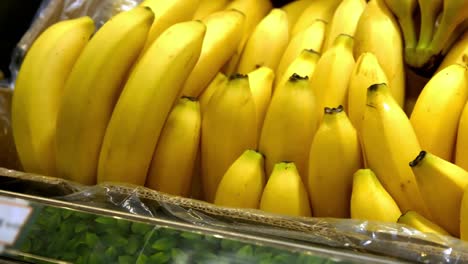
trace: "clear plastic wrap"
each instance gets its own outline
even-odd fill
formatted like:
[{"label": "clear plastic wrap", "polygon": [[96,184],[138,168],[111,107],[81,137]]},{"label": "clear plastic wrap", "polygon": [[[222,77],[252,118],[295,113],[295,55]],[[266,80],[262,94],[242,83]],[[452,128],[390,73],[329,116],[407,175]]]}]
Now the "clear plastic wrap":
[{"label": "clear plastic wrap", "polygon": [[346,219],[290,217],[266,213],[259,210],[250,210],[220,207],[202,201],[169,195],[142,187],[107,183],[89,187],[76,184],[60,179],[33,175],[10,170],[0,169],[0,183],[1,189],[42,196],[93,207],[118,211],[151,218],[155,217],[168,220],[188,223],[198,226],[217,229],[282,241],[290,241],[298,244],[323,246],[335,249],[359,251],[393,258],[406,261],[426,263],[468,263],[468,244],[456,238],[420,232],[410,227],[398,224]]}]

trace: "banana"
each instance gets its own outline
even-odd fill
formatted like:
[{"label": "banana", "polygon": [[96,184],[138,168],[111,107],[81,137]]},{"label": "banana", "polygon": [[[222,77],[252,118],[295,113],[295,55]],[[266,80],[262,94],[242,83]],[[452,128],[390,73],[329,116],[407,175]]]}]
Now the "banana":
[{"label": "banana", "polygon": [[[342,106],[335,108],[325,108],[322,121],[316,132],[310,147],[309,157],[308,182],[308,191],[314,217],[325,217],[350,218],[350,201],[353,178],[353,174],[362,167],[362,160],[360,144],[356,130],[351,123]],[[329,198],[333,192],[333,199]]]},{"label": "banana", "polygon": [[282,55],[287,46],[289,41],[288,23],[286,14],[282,9],[275,8],[270,11],[259,23],[255,28],[247,41],[240,57],[237,72],[245,74],[261,66],[266,66],[275,71],[278,65]]},{"label": "banana", "polygon": [[265,66],[259,68],[248,73],[249,83],[256,108],[257,124],[257,131],[261,131],[266,112],[271,99],[272,89],[273,83],[275,76],[273,70]]},{"label": "banana", "polygon": [[467,65],[468,67],[468,30],[462,35],[461,35],[457,41],[446,55],[441,63],[438,68],[436,73],[447,67],[452,64],[459,63],[457,64]]},{"label": "banana", "polygon": [[293,0],[295,1],[290,1],[286,4],[280,7],[280,8],[286,12],[288,18],[289,24],[289,32],[292,32],[294,26],[299,17],[306,8],[316,0]]},{"label": "banana", "polygon": [[185,197],[189,197],[191,186],[196,156],[199,147],[201,122],[200,103],[194,98],[182,97],[177,102],[169,114],[159,137],[147,175],[145,186],[166,193]]},{"label": "banana", "polygon": [[241,54],[248,39],[259,22],[270,12],[273,7],[271,1],[267,0],[233,0],[225,9],[235,9],[240,11],[245,14],[245,19],[244,28],[241,41],[236,51],[226,64],[224,65],[222,70],[225,74],[230,75],[235,74],[238,65]]},{"label": "banana", "polygon": [[400,216],[401,212],[397,204],[381,183],[372,169],[359,169],[353,174],[352,191],[350,205],[350,210],[351,218],[355,219],[386,222],[396,222]]},{"label": "banana", "polygon": [[244,151],[232,164],[224,174],[217,188],[214,203],[216,205],[239,208],[247,208],[256,209],[259,207],[260,201],[265,184],[264,162],[264,158],[262,154],[254,150],[248,150]]},{"label": "banana", "polygon": [[14,142],[24,171],[51,176],[57,176],[55,158],[56,126],[55,126],[64,85],[75,63],[95,29],[93,20],[86,16],[81,18],[65,20],[54,24],[49,27],[34,41],[21,65],[15,85],[12,101],[12,127]]},{"label": "banana", "polygon": [[459,121],[457,133],[455,146],[454,163],[468,171],[468,103],[466,103],[461,114]]},{"label": "banana", "polygon": [[311,3],[301,14],[297,20],[295,24],[291,33],[291,37],[298,33],[302,31],[313,23],[314,20],[318,19],[323,20],[328,23],[330,23],[333,17],[335,11],[338,6],[343,0],[316,0]]},{"label": "banana", "polygon": [[464,191],[461,203],[460,212],[460,239],[466,241],[468,241],[468,192],[468,188],[467,187]]},{"label": "banana", "polygon": [[324,42],[324,52],[331,47],[336,37],[340,34],[346,34],[354,37],[358,21],[366,5],[367,4],[365,0],[343,0],[338,6],[335,11],[331,21],[328,29],[327,36]]},{"label": "banana", "polygon": [[418,5],[417,0],[384,0],[387,6],[396,17],[400,26],[403,35],[405,50],[414,49],[417,44],[417,39],[416,26],[413,18],[413,14],[414,14]]},{"label": "banana", "polygon": [[388,79],[374,54],[369,52],[363,52],[358,58],[351,74],[348,85],[348,114],[351,121],[357,131],[360,131],[364,111],[366,104],[367,88],[373,84],[382,83],[388,83]]},{"label": "banana", "polygon": [[295,58],[289,65],[285,71],[281,76],[277,76],[276,83],[274,87],[274,91],[281,87],[283,87],[290,77],[295,73],[300,76],[305,76],[309,77],[309,81],[314,72],[316,68],[317,63],[321,55],[321,54],[311,49],[305,49],[301,51],[298,57]]},{"label": "banana", "polygon": [[308,158],[310,146],[318,124],[315,96],[311,88],[307,77],[302,77],[294,73],[285,84],[274,93],[267,111],[261,132],[259,143],[259,151],[265,155],[265,170],[267,175],[271,174],[275,164],[286,160],[294,162],[301,177],[303,182],[306,183],[308,171]]},{"label": "banana", "polygon": [[169,27],[176,23],[187,21],[192,19],[195,12],[199,5],[200,0],[174,0],[170,1],[164,0],[145,0],[139,4],[141,6],[145,6],[151,8],[155,15],[155,17],[150,30],[147,37],[146,42],[143,49],[141,54],[144,54],[149,47],[160,35],[163,32]]},{"label": "banana", "polygon": [[448,161],[452,161],[452,155],[455,149],[456,138],[459,120],[468,97],[468,67],[457,64],[454,64],[447,67],[440,72],[434,75],[425,86],[418,97],[410,117],[410,120],[420,144],[421,148],[439,157]]},{"label": "banana", "polygon": [[197,7],[193,16],[194,21],[195,20],[200,20],[211,14],[222,10],[229,4],[230,0],[200,0],[198,7]]},{"label": "banana", "polygon": [[414,175],[408,165],[408,161],[413,159],[415,153],[418,153],[421,148],[415,133],[407,116],[392,96],[387,85],[383,83],[373,85],[368,88],[367,93],[366,105],[360,131],[364,154],[368,167],[374,171],[382,184],[385,188],[396,201],[400,209],[404,211],[413,210],[417,211],[426,217],[431,219],[429,212],[425,205],[420,192]]},{"label": "banana", "polygon": [[419,39],[417,44],[416,49],[421,49],[427,46],[431,41],[433,37],[434,29],[436,24],[436,20],[443,6],[442,7],[443,0],[430,0],[432,1],[424,0],[418,0],[418,3],[420,11],[420,28]]},{"label": "banana", "polygon": [[181,95],[193,97],[198,97],[204,90],[223,66],[235,52],[241,40],[245,19],[245,15],[239,11],[235,10],[223,10],[212,14],[201,20],[207,28],[200,57],[195,67],[190,74],[186,81],[182,90]]},{"label": "banana", "polygon": [[230,75],[227,85],[218,88],[212,96],[203,114],[201,133],[201,167],[202,181],[205,199],[209,202],[213,202],[219,182],[224,174],[232,163],[247,149],[256,149],[258,136],[257,127],[257,121],[255,103],[250,88],[248,75]]},{"label": "banana", "polygon": [[267,212],[292,216],[311,216],[311,210],[308,196],[306,188],[302,181],[294,162],[280,162],[275,164],[272,172],[269,176],[268,180],[262,194],[259,209]]},{"label": "banana", "polygon": [[228,79],[228,77],[224,74],[222,72],[218,72],[215,77],[199,97],[200,108],[202,114],[208,103],[214,93],[220,86],[224,86]]},{"label": "banana", "polygon": [[100,149],[106,128],[116,102],[128,72],[132,66],[143,46],[154,17],[153,12],[147,7],[138,7],[128,11],[122,12],[116,15],[102,26],[91,39],[79,57],[69,76],[65,85],[57,119],[56,130],[57,134],[56,151],[57,173],[62,177],[84,184],[95,184]]},{"label": "banana", "polygon": [[346,110],[347,106],[348,85],[350,76],[355,65],[355,61],[352,53],[354,40],[351,36],[344,34],[340,34],[334,41],[333,46],[325,52],[321,56],[317,63],[316,68],[310,80],[311,84],[317,99],[317,110],[319,114],[319,121],[323,114],[323,109],[331,105],[343,105]]},{"label": "banana", "polygon": [[139,185],[145,185],[147,174],[156,145],[165,121],[171,109],[175,102],[184,82],[198,60],[206,30],[206,26],[201,21],[188,21],[175,24],[162,33],[160,37],[152,44],[134,68],[118,100],[106,130],[99,158],[97,181],[102,182],[110,181],[117,182],[124,182]]},{"label": "banana", "polygon": [[423,150],[419,152],[416,158],[409,163],[409,165],[415,176],[418,185],[424,200],[428,207],[432,216],[432,220],[453,235],[459,238],[460,222],[460,211],[463,192],[468,185],[468,172],[456,165],[437,156]]},{"label": "banana", "polygon": [[395,19],[390,11],[381,0],[370,0],[366,6],[359,20],[354,37],[355,42],[354,47],[354,57],[357,58],[364,52],[370,52],[374,54],[385,72],[389,82],[388,84],[392,91],[393,96],[400,106],[403,107],[405,95],[405,72],[403,56],[403,45],[400,33],[400,29]]},{"label": "banana", "polygon": [[405,224],[418,230],[422,232],[450,236],[450,234],[441,227],[438,225],[432,222],[426,218],[415,211],[410,210],[403,214],[398,218],[397,223],[404,224]]},{"label": "banana", "polygon": [[[309,27],[295,35],[292,38],[288,44],[281,58],[276,71],[276,76],[282,76],[293,60],[295,60],[304,49],[308,49],[313,50],[320,53],[322,49],[322,45],[324,41],[325,37],[326,26],[326,22],[322,20],[315,20]],[[286,77],[289,78],[290,74]]]}]

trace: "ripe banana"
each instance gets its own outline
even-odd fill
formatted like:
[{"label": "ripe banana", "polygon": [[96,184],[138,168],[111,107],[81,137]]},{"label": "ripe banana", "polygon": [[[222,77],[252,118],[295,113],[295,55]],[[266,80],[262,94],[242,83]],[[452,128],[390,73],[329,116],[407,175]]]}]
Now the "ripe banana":
[{"label": "ripe banana", "polygon": [[224,174],[232,163],[247,149],[256,149],[258,136],[255,103],[250,88],[248,75],[236,75],[229,76],[227,84],[218,88],[212,96],[203,114],[202,122],[201,149],[201,162],[202,181],[205,199],[209,202],[213,202],[219,182]]},{"label": "ripe banana", "polygon": [[[314,137],[310,147],[309,157],[308,182],[308,191],[314,217],[325,217],[350,218],[350,201],[353,178],[353,174],[362,167],[362,160],[360,144],[356,130],[351,123],[346,114],[342,106],[335,108],[325,108],[322,121]],[[329,199],[332,192],[333,198]]]},{"label": "ripe banana", "polygon": [[461,35],[457,41],[446,55],[437,70],[437,72],[438,72],[452,64],[456,63],[468,66],[468,30],[462,35]]},{"label": "ripe banana", "polygon": [[235,10],[224,10],[212,14],[201,20],[207,28],[200,57],[195,67],[190,74],[185,83],[181,93],[183,95],[193,97],[198,97],[204,90],[216,75],[224,64],[225,64],[236,50],[241,40],[244,25],[245,15],[239,11]]},{"label": "ripe banana", "polygon": [[100,149],[106,128],[116,102],[118,98],[126,76],[144,45],[146,38],[154,17],[153,13],[149,8],[143,7],[136,8],[117,14],[100,28],[91,39],[79,57],[68,78],[64,89],[57,119],[57,131],[56,152],[57,172],[59,176],[84,184],[95,184]]},{"label": "ripe banana", "polygon": [[239,208],[250,208],[255,209],[259,208],[260,201],[265,184],[264,162],[264,158],[262,154],[254,150],[245,150],[232,164],[224,174],[218,186],[215,197],[214,202],[215,205],[225,206]]},{"label": "ripe banana", "polygon": [[266,66],[275,71],[278,65],[282,55],[287,46],[289,41],[289,37],[287,15],[283,10],[276,8],[270,11],[259,23],[255,28],[247,41],[240,57],[237,72],[245,74],[261,66]]},{"label": "ripe banana", "polygon": [[375,55],[369,52],[363,52],[358,58],[351,74],[348,85],[348,114],[351,121],[357,131],[360,131],[363,115],[366,105],[367,88],[373,84],[382,83],[388,83],[388,80]]},{"label": "ripe banana", "polygon": [[442,7],[443,0],[430,0],[432,1],[424,0],[418,0],[419,7],[420,11],[420,29],[419,38],[416,49],[421,49],[427,46],[432,40],[437,18],[443,6]]},{"label": "ripe banana", "polygon": [[398,218],[397,223],[404,224],[405,224],[418,230],[422,232],[449,236],[450,234],[441,227],[438,225],[432,222],[426,218],[415,211],[410,210],[403,214]]},{"label": "ripe banana", "polygon": [[294,26],[297,21],[304,10],[311,4],[316,0],[293,0],[295,1],[290,1],[286,4],[280,7],[280,8],[286,12],[288,18],[289,26],[289,32],[292,32]]},{"label": "ripe banana", "polygon": [[306,188],[302,181],[294,162],[280,162],[275,164],[272,172],[269,176],[268,180],[262,194],[259,209],[267,212],[285,215],[296,216],[311,216],[311,210],[308,196]]},{"label": "ripe banana", "polygon": [[220,86],[224,86],[228,79],[228,77],[224,74],[222,72],[218,72],[215,77],[199,97],[199,100],[201,112],[202,114],[208,104],[208,103],[214,93]]},{"label": "ripe banana", "polygon": [[275,87],[274,91],[281,87],[283,87],[290,77],[295,73],[300,76],[305,76],[309,77],[309,81],[310,83],[310,78],[313,74],[316,68],[316,65],[321,55],[321,54],[311,49],[305,49],[301,51],[298,57],[295,58],[289,65],[285,71],[281,76],[277,76],[276,81]]},{"label": "ripe banana", "polygon": [[323,109],[331,105],[343,105],[346,110],[347,108],[348,84],[351,73],[355,65],[355,61],[352,53],[354,40],[351,36],[344,34],[340,34],[334,41],[333,46],[324,53],[322,55],[318,61],[314,73],[311,77],[311,84],[317,99],[317,109],[320,120],[323,115]]},{"label": "ripe banana", "polygon": [[366,6],[359,20],[354,37],[355,41],[354,48],[354,57],[357,58],[364,52],[369,52],[373,53],[384,70],[389,82],[388,84],[392,91],[393,96],[400,106],[403,107],[405,95],[405,73],[403,55],[403,45],[400,33],[400,29],[395,19],[390,11],[381,0],[370,0]]},{"label": "ripe banana", "polygon": [[461,203],[460,212],[460,239],[466,241],[468,241],[468,192],[468,188],[467,187],[464,191]]},{"label": "ripe banana", "polygon": [[166,120],[157,143],[149,169],[145,185],[150,188],[163,192],[189,198],[196,155],[199,149],[201,121],[200,104],[195,98],[182,97],[176,103],[169,114]]},{"label": "ripe banana", "polygon": [[388,222],[396,222],[400,216],[401,212],[397,204],[381,183],[372,169],[358,169],[353,175],[352,192],[351,196],[350,209],[351,218],[355,219]]},{"label": "ripe banana", "polygon": [[421,148],[439,157],[448,161],[452,161],[452,155],[455,149],[456,138],[459,120],[468,97],[468,67],[457,64],[454,64],[447,67],[440,72],[434,75],[425,86],[418,97],[410,117],[410,120],[420,144]]},{"label": "ripe banana", "polygon": [[[309,27],[295,35],[292,38],[288,44],[281,58],[276,71],[276,76],[282,76],[293,60],[295,60],[304,49],[313,50],[320,53],[322,49],[322,45],[324,41],[326,28],[326,22],[322,20],[315,20]],[[289,78],[290,75],[286,77]]]},{"label": "ripe banana", "polygon": [[152,44],[134,68],[118,100],[106,130],[99,158],[98,175],[98,182],[110,181],[144,185],[146,180],[147,174],[156,145],[165,121],[171,109],[175,102],[184,82],[198,60],[206,30],[206,26],[201,21],[188,21],[175,24],[162,33],[160,37]]},{"label": "ripe banana", "polygon": [[459,121],[456,139],[456,144],[454,158],[454,163],[468,171],[468,103],[466,103],[461,114]]},{"label": "ripe banana", "polygon": [[[257,131],[261,131],[266,112],[271,99],[272,91],[272,87],[275,76],[273,70],[265,66],[263,66],[248,73],[249,81],[250,86],[254,102],[256,107],[257,125]],[[257,134],[260,136],[260,133]]]},{"label": "ripe banana", "polygon": [[229,60],[223,67],[222,71],[227,75],[231,75],[235,73],[238,65],[241,54],[248,39],[257,25],[270,11],[273,7],[271,1],[267,0],[233,0],[225,9],[235,9],[240,11],[245,14],[245,19],[244,28],[241,41],[236,51]]},{"label": "ripe banana", "polygon": [[456,237],[459,237],[460,223],[460,214],[461,202],[464,190],[468,185],[468,172],[456,165],[437,156],[423,150],[419,152],[416,158],[409,163],[409,165],[415,176],[420,190],[424,200],[428,207],[432,216],[432,220]]},{"label": "ripe banana", "polygon": [[95,29],[93,20],[86,16],[81,18],[65,20],[54,24],[49,27],[34,41],[21,65],[15,87],[12,100],[12,126],[13,136],[17,152],[24,171],[51,176],[58,176],[56,172],[56,155],[55,151],[56,133],[56,121],[64,85],[76,61]]},{"label": "ripe banana", "polygon": [[197,8],[194,13],[193,18],[195,20],[200,20],[213,13],[220,11],[226,7],[229,4],[230,0],[200,0],[200,1]]},{"label": "ripe banana", "polygon": [[384,0],[386,5],[390,9],[397,19],[401,30],[403,34],[404,43],[405,47],[405,50],[410,50],[415,48],[417,44],[417,39],[416,26],[413,18],[413,14],[414,14],[418,5],[417,0]]},{"label": "ripe banana", "polygon": [[336,37],[340,34],[346,34],[352,36],[354,36],[359,19],[366,5],[367,4],[365,0],[343,0],[338,6],[335,11],[331,21],[328,29],[327,36],[324,43],[324,51],[328,50],[332,45]]},{"label": "ripe banana", "polygon": [[170,1],[164,0],[145,0],[139,4],[141,6],[145,6],[151,8],[155,15],[155,17],[150,30],[147,37],[146,42],[142,51],[143,55],[149,47],[160,35],[163,32],[169,27],[176,23],[191,20],[201,0],[174,0]]},{"label": "ripe banana", "polygon": [[314,20],[318,19],[323,20],[328,23],[330,23],[333,17],[334,12],[338,6],[343,0],[316,0],[311,3],[301,14],[297,20],[295,24],[291,33],[291,36],[293,36],[299,32],[303,31],[306,28],[312,24]]},{"label": "ripe banana", "polygon": [[315,96],[311,88],[307,77],[302,77],[294,73],[284,85],[276,90],[272,98],[265,117],[259,142],[259,149],[265,156],[265,170],[267,175],[271,174],[275,164],[285,160],[294,162],[301,177],[303,182],[306,183],[308,171],[308,158],[310,146],[318,124]]},{"label": "ripe banana", "polygon": [[386,84],[383,83],[370,86],[367,91],[367,97],[363,120],[361,126],[361,140],[366,160],[368,167],[374,171],[385,188],[395,200],[402,211],[414,210],[431,219],[429,212],[424,203],[413,173],[408,166],[408,161],[413,159],[415,154],[421,149],[415,133],[407,116],[392,96]]}]

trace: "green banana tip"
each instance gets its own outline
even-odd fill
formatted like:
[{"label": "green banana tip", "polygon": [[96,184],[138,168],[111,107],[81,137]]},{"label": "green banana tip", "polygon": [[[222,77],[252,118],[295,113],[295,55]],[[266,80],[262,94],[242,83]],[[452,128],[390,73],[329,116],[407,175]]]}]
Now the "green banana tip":
[{"label": "green banana tip", "polygon": [[289,81],[292,82],[294,82],[302,80],[307,80],[310,78],[307,76],[300,76],[299,74],[295,73],[294,73],[289,77]]},{"label": "green banana tip", "polygon": [[414,167],[418,165],[425,157],[427,153],[426,151],[422,150],[413,161],[412,160],[409,164],[410,167]]},{"label": "green banana tip", "polygon": [[324,108],[324,114],[334,114],[339,113],[344,111],[344,107],[341,105],[339,105],[339,106],[335,108],[327,107]]}]

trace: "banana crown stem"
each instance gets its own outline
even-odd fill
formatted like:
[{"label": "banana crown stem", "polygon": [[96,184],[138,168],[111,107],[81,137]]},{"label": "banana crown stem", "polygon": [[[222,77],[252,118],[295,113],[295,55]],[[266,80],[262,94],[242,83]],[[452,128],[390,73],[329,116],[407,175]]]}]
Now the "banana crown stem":
[{"label": "banana crown stem", "polygon": [[426,151],[422,150],[413,161],[412,160],[409,164],[410,167],[414,167],[418,165],[425,157],[427,153]]}]

